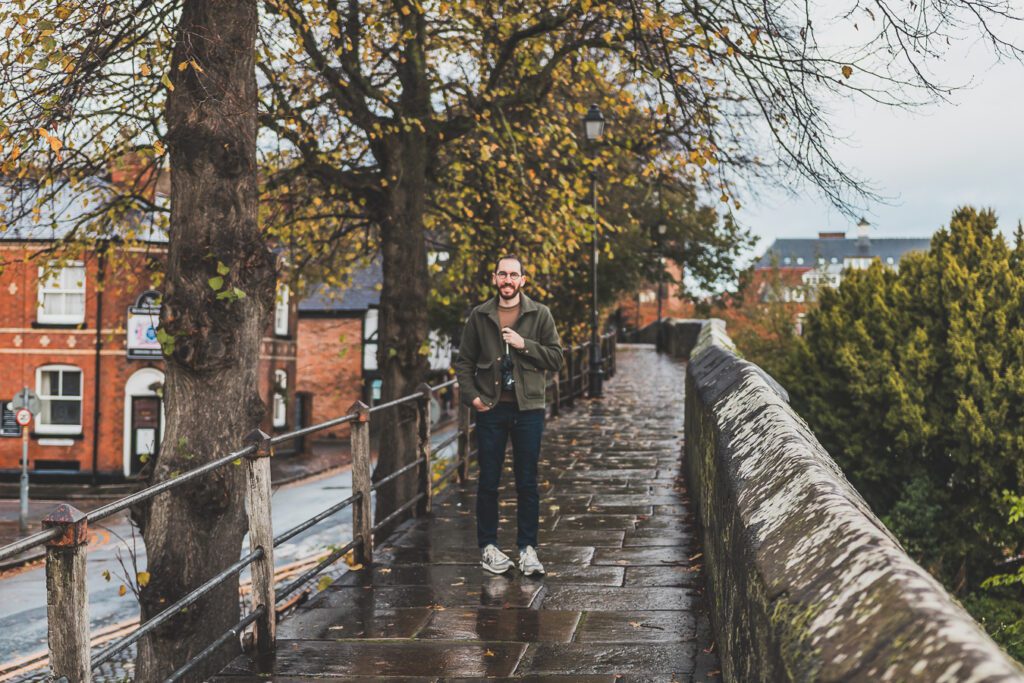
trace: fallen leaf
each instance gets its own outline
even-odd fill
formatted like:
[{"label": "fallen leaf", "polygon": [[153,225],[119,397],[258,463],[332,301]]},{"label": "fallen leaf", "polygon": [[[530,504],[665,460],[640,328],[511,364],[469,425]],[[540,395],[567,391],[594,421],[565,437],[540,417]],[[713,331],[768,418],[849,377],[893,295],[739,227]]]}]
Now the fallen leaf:
[{"label": "fallen leaf", "polygon": [[121,584],[118,590],[118,592],[119,596],[123,596],[126,595],[127,591],[127,587],[123,584]]},{"label": "fallen leaf", "polygon": [[492,650],[488,649],[486,650],[485,651],[484,656],[489,657],[493,657],[496,655],[495,654]]},{"label": "fallen leaf", "polygon": [[636,629],[640,628],[642,624],[638,621],[631,621],[630,620],[629,625]]}]

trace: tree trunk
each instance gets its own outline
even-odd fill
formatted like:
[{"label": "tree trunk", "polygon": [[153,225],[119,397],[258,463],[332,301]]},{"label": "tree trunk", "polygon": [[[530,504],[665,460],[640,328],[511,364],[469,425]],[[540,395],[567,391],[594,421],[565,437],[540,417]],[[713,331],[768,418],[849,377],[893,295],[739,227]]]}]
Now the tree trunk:
[{"label": "tree trunk", "polygon": [[[422,125],[397,126],[385,136],[379,161],[388,190],[386,204],[379,213],[383,278],[378,327],[378,364],[382,374],[382,399],[386,402],[412,393],[425,378],[427,367],[426,355],[428,336],[427,306],[430,283],[427,269],[424,227],[424,213],[428,188],[428,172],[434,152],[434,143],[430,131],[430,89],[425,55],[426,27],[422,12],[408,12],[401,18],[401,29],[407,36],[397,70],[402,89],[399,101],[403,121],[415,121]],[[374,474],[375,481],[414,460],[418,455],[415,402],[387,411],[381,433],[378,461]],[[414,469],[377,492],[375,518],[380,521],[415,494],[418,478]],[[377,538],[384,539],[406,514],[378,531]]]},{"label": "tree trunk", "polygon": [[[422,135],[406,134],[396,141],[389,151],[388,176],[398,179],[388,197],[387,213],[380,219],[383,281],[380,301],[378,362],[382,375],[382,401],[386,402],[413,393],[426,376],[427,363],[424,351],[428,336],[427,302],[429,289],[423,216],[426,196],[426,170],[427,148]],[[373,470],[375,481],[414,460],[417,455],[417,443],[415,401],[384,411],[377,467]],[[377,491],[375,519],[382,520],[417,492],[417,472],[413,470]],[[378,531],[376,539],[383,540],[406,515]]]},{"label": "tree trunk", "polygon": [[[174,84],[167,101],[168,146],[172,171],[170,240],[161,326],[173,339],[173,351],[167,347],[165,397],[166,433],[152,475],[153,482],[164,481],[239,448],[245,435],[258,426],[265,409],[259,396],[257,376],[261,339],[273,302],[275,278],[273,258],[261,234],[257,216],[255,39],[259,12],[255,0],[186,0],[176,32],[173,58],[168,73]],[[230,465],[193,483],[158,497],[137,513],[147,550],[150,582],[140,590],[141,615],[143,622],[239,559],[245,527],[243,468]],[[136,680],[161,680],[204,648],[240,619],[237,576],[139,643]],[[190,680],[204,680],[224,665],[232,647],[207,659]]]}]

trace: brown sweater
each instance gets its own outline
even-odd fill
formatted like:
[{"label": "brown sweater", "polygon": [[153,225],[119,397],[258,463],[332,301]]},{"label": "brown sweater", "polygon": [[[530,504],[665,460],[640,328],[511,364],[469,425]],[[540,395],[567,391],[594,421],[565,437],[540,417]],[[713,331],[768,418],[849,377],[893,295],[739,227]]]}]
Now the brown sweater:
[{"label": "brown sweater", "polygon": [[[521,303],[518,303],[514,306],[508,307],[504,307],[499,304],[497,309],[500,326],[503,330],[506,327],[513,327],[515,323],[518,319],[522,308]],[[499,398],[499,402],[507,402],[516,403],[515,390],[503,390]]]}]

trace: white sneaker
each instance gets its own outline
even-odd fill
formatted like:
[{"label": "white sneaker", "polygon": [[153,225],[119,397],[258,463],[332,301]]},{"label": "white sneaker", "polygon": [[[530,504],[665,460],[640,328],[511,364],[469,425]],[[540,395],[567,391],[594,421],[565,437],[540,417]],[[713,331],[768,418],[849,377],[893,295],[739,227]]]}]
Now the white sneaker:
[{"label": "white sneaker", "polygon": [[501,574],[507,571],[512,567],[512,563],[511,559],[492,543],[483,548],[481,566],[488,571],[497,574]]},{"label": "white sneaker", "polygon": [[524,575],[529,576],[537,574],[543,575],[545,571],[543,566],[539,560],[535,550],[532,546],[527,546],[520,551],[519,560],[519,569]]}]

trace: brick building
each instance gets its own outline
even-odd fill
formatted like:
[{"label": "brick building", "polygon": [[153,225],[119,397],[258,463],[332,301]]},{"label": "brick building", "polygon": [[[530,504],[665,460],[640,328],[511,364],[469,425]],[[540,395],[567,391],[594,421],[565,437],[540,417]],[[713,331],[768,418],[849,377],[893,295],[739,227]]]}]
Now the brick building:
[{"label": "brick building", "polygon": [[[154,334],[159,315],[159,292],[151,288],[152,275],[163,270],[167,240],[161,232],[138,225],[131,227],[139,237],[138,246],[127,249],[115,241],[102,242],[70,257],[55,253],[59,267],[44,255],[75,221],[78,202],[58,202],[52,213],[37,220],[17,221],[0,235],[0,260],[5,265],[0,275],[0,400],[4,406],[0,431],[0,478],[11,479],[20,473],[21,449],[20,431],[6,405],[26,386],[40,397],[43,409],[31,425],[28,468],[34,479],[47,478],[98,482],[123,480],[137,474],[150,454],[157,452],[163,427],[162,390],[164,363]],[[263,429],[272,432],[293,428],[302,418],[295,400],[296,320],[294,305],[286,293],[279,297],[273,323],[263,340],[260,364],[260,392],[269,410]]]},{"label": "brick building", "polygon": [[[355,271],[344,287],[316,286],[298,303],[297,389],[301,400],[308,397],[312,404],[312,424],[344,415],[355,401],[361,400],[372,407],[380,399],[381,377],[377,362],[377,330],[382,274],[379,260]],[[451,346],[436,333],[431,333],[431,352],[429,360],[432,373],[431,382],[439,381],[445,377],[451,362]],[[341,437],[347,434],[347,426],[342,425],[324,436]]]}]

